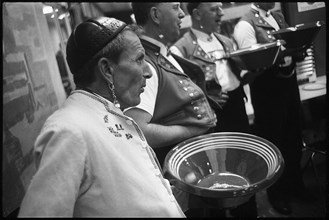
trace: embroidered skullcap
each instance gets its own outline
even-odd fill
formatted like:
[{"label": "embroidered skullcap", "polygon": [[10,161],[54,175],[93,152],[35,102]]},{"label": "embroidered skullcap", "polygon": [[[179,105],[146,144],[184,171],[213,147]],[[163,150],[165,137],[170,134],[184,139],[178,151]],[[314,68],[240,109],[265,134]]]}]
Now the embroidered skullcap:
[{"label": "embroidered skullcap", "polygon": [[71,73],[74,74],[86,63],[116,37],[128,24],[114,18],[102,17],[97,17],[85,21],[78,25],[72,32],[68,40],[67,45],[66,51],[67,57],[66,57]]}]

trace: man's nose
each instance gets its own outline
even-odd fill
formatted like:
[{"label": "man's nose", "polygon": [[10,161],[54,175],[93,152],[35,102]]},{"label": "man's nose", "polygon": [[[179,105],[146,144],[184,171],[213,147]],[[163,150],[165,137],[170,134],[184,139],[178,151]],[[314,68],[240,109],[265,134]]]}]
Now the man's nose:
[{"label": "man's nose", "polygon": [[185,17],[185,13],[184,12],[181,7],[179,13],[179,18],[181,19]]},{"label": "man's nose", "polygon": [[143,71],[143,77],[146,79],[148,79],[152,77],[152,73],[150,68],[149,67],[146,63],[145,61],[145,65]]},{"label": "man's nose", "polygon": [[146,79],[148,79],[152,77],[152,73],[150,72],[144,72],[143,77]]},{"label": "man's nose", "polygon": [[223,16],[224,14],[224,13],[223,9],[219,6],[217,10],[217,14],[220,16]]}]

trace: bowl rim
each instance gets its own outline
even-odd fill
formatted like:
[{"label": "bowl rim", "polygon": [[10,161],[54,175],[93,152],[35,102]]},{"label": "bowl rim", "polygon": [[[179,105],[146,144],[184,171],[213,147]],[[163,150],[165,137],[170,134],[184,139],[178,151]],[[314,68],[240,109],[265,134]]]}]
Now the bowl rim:
[{"label": "bowl rim", "polygon": [[291,33],[304,30],[313,29],[319,30],[324,24],[324,22],[319,20],[320,21],[304,23],[298,24],[294,26],[277,30],[277,31],[272,32],[273,36],[278,35],[286,33]]},{"label": "bowl rim", "polygon": [[249,47],[239,49],[229,53],[228,56],[228,57],[232,57],[246,55],[252,54],[260,51],[264,51],[270,49],[274,49],[275,47],[278,51],[279,50],[281,45],[284,45],[285,42],[281,40],[277,40],[272,42],[266,43],[259,43]]},{"label": "bowl rim", "polygon": [[[318,21],[314,22],[311,22],[299,24],[295,25],[295,26],[282,29],[272,32],[272,34],[276,39],[280,39],[285,41],[285,47],[290,48],[303,48],[309,46],[315,39],[320,31],[322,27],[325,23],[322,21]],[[301,32],[306,30],[312,30],[314,31],[310,34],[306,34],[307,40],[301,41],[303,42],[296,41],[296,37],[298,37],[298,33],[300,36],[300,34],[305,35],[305,33]],[[302,39],[304,38],[299,38]]]},{"label": "bowl rim", "polygon": [[[163,168],[164,176],[173,185],[179,189],[188,193],[194,194],[199,196],[217,198],[230,198],[234,197],[247,196],[258,192],[260,188],[265,189],[274,184],[277,180],[282,174],[285,166],[284,159],[281,153],[277,147],[271,142],[261,137],[251,134],[239,132],[214,132],[216,133],[205,134],[194,137],[178,143],[175,147],[170,150],[165,159]],[[274,171],[271,179],[265,179],[261,181],[254,183],[247,187],[236,188],[232,189],[211,189],[190,184],[180,180],[180,178],[176,177],[168,167],[168,163],[171,156],[181,147],[187,144],[206,137],[209,138],[209,137],[218,136],[228,136],[233,137],[237,135],[240,136],[246,136],[253,139],[257,139],[263,142],[274,150],[277,155],[278,159],[278,165]]]}]

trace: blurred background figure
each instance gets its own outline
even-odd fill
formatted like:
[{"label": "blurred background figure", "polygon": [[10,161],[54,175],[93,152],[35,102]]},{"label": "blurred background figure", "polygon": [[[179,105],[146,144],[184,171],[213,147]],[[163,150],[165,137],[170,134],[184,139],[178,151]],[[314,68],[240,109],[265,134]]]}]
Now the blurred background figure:
[{"label": "blurred background figure", "polygon": [[[218,122],[214,131],[225,132],[223,131],[234,132],[239,132],[250,133],[251,131],[245,107],[245,95],[242,84],[240,81],[240,70],[232,60],[222,59],[226,54],[234,50],[234,43],[227,37],[218,33],[222,17],[224,14],[222,8],[222,3],[218,2],[192,2],[187,4],[187,9],[191,17],[192,25],[191,29],[186,32],[171,48],[172,53],[173,53],[196,62],[203,69],[205,76],[207,93],[216,100],[221,107],[220,111],[216,111]],[[257,210],[255,197],[252,197],[249,202],[232,211],[232,215],[243,217],[257,217]],[[212,210],[214,218],[224,211],[222,210]]]},{"label": "blurred background figure", "polygon": [[[300,120],[301,103],[295,70],[295,62],[303,59],[303,53],[301,54],[287,55],[283,55],[276,64],[267,69],[250,84],[250,88],[251,100],[254,110],[256,134],[274,143],[280,149],[285,161],[285,169],[283,174],[280,178],[274,185],[267,189],[268,198],[275,210],[282,214],[291,214],[291,208],[288,198],[292,195],[300,195],[304,194],[304,186],[300,166],[302,151],[302,140]],[[275,2],[256,2],[251,5],[250,10],[242,17],[235,27],[234,36],[240,49],[248,47],[258,43],[265,43],[272,42],[275,40],[269,32],[289,27],[284,18],[283,13],[270,11],[275,6]]]}]

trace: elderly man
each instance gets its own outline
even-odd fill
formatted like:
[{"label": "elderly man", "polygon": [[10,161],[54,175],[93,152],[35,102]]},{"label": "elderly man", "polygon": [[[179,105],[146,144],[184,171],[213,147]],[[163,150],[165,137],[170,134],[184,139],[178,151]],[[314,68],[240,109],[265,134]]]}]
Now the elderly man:
[{"label": "elderly man", "polygon": [[140,95],[143,91],[147,80],[152,76],[144,60],[145,52],[138,37],[124,22],[111,18],[101,17],[88,20],[78,25],[69,38],[67,46],[67,61],[78,89],[72,92],[61,108],[48,118],[35,143],[35,152],[37,171],[31,182],[21,205],[19,217],[181,217],[185,216],[173,195],[169,183],[162,175],[153,151],[135,121],[123,114],[122,109],[140,104]]}]

